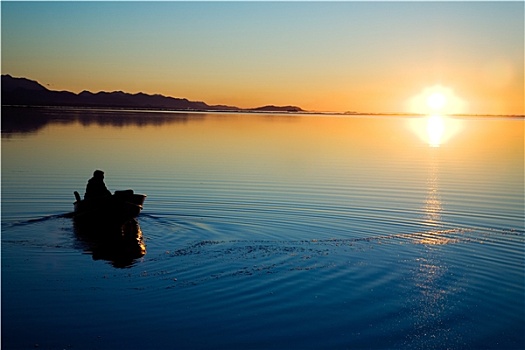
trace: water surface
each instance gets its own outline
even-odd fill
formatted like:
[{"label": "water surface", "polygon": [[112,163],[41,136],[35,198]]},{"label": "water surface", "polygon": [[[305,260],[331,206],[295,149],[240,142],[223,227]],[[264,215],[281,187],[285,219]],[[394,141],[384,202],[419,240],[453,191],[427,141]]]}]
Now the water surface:
[{"label": "water surface", "polygon": [[[518,349],[525,347],[524,248],[524,120],[520,118],[486,117],[321,116],[258,114],[217,114],[56,109],[41,110],[2,108],[2,344],[5,349],[50,348],[102,349],[159,348],[295,348],[412,349],[479,348]],[[90,239],[61,214],[72,211],[73,191],[82,192],[94,169],[104,169],[110,190],[131,188],[148,196],[138,223],[147,254],[123,260],[119,247]]]}]

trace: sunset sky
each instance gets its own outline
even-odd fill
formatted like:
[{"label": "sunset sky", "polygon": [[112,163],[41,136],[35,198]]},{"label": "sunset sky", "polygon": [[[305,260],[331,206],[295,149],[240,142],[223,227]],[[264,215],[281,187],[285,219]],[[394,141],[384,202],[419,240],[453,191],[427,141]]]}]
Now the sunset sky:
[{"label": "sunset sky", "polygon": [[1,1],[2,73],[36,80],[52,90],[141,92],[184,98],[208,103],[252,107],[267,105],[295,105],[307,110],[343,112],[348,111],[388,113],[393,112],[411,112],[426,113],[433,106],[451,113],[496,114],[524,114],[524,2],[227,2],[9,2]]}]

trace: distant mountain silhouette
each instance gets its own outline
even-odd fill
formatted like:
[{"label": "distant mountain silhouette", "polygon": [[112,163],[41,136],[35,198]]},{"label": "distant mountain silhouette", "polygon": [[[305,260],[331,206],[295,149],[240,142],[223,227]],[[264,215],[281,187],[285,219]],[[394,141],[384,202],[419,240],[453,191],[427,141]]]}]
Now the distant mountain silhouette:
[{"label": "distant mountain silhouette", "polygon": [[288,112],[300,112],[304,111],[300,108],[295,106],[280,106],[268,105],[266,106],[249,109],[250,111],[271,112],[277,111]]},{"label": "distant mountain silhouette", "polygon": [[142,93],[132,94],[120,91],[95,93],[84,91],[78,94],[67,91],[56,91],[50,90],[35,81],[24,78],[16,78],[9,75],[1,75],[1,89],[2,105],[21,106],[57,106],[103,108],[161,109],[191,111],[241,111],[270,112],[274,111],[283,112],[302,112],[301,108],[293,106],[280,107],[271,105],[252,109],[244,109],[233,106],[219,105],[209,105],[200,101],[190,101],[186,99],[169,97],[158,94],[150,95]]}]

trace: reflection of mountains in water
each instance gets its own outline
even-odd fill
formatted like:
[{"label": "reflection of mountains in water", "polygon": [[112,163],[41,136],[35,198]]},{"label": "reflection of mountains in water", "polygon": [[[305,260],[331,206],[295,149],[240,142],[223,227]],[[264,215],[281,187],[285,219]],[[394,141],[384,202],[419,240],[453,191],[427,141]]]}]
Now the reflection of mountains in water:
[{"label": "reflection of mountains in water", "polygon": [[79,123],[83,125],[95,125],[115,127],[134,126],[161,126],[165,124],[176,123],[184,123],[190,121],[197,121],[205,119],[205,114],[174,112],[152,111],[110,110],[75,108],[43,108],[21,107],[7,107],[3,106],[1,112],[2,130],[1,128],[2,137],[8,137],[13,134],[35,133],[49,124],[68,124]]},{"label": "reflection of mountains in water", "polygon": [[65,123],[79,122],[83,124],[95,124],[119,127],[129,125],[143,126],[148,125],[159,125],[175,122],[185,122],[191,120],[202,120],[205,116],[197,114],[188,114],[188,112],[221,112],[292,113],[303,112],[302,108],[295,106],[277,106],[271,105],[255,108],[245,109],[233,106],[219,105],[209,105],[200,101],[190,101],[184,98],[176,98],[157,94],[151,95],[141,93],[131,94],[120,91],[92,93],[86,90],[78,94],[67,91],[57,91],[49,90],[38,82],[24,78],[15,78],[9,75],[1,75],[2,87],[1,91],[2,103],[2,136],[6,137],[18,133],[32,133],[37,131],[52,122]]},{"label": "reflection of mountains in water", "polygon": [[115,268],[125,268],[131,266],[136,259],[140,258],[146,254],[146,248],[143,237],[143,233],[137,220],[133,219],[121,225],[114,226],[114,225],[99,226],[74,224],[74,229],[77,240],[78,247],[88,254],[91,254],[94,260],[105,260],[110,262]]}]

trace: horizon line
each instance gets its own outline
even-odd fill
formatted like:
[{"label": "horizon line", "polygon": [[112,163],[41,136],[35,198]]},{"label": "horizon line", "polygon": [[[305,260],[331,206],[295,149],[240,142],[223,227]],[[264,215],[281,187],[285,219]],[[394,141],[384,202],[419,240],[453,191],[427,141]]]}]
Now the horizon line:
[{"label": "horizon line", "polygon": [[[193,100],[183,97],[178,97],[156,93],[151,94],[140,91],[135,93],[118,90],[111,91],[101,90],[94,92],[85,89],[78,93],[68,90],[51,90],[39,81],[22,76],[16,77],[8,73],[4,73],[0,76],[6,76],[15,79],[25,79],[36,83],[49,91],[58,92],[68,92],[77,95],[86,92],[93,94],[104,93],[119,93],[128,94],[132,96],[137,95],[156,96],[184,100],[191,102],[203,103],[211,107],[218,106],[232,107],[236,109],[231,111],[223,110],[215,110],[211,109],[201,110],[196,109],[187,111],[202,112],[207,112],[236,113],[243,112],[258,113],[262,114],[267,113],[276,113],[276,111],[272,111],[256,110],[261,108],[268,107],[284,108],[285,107],[295,107],[301,110],[296,112],[292,111],[288,112],[282,111],[278,113],[293,114],[317,114],[336,115],[381,116],[427,116],[434,115],[456,117],[472,116],[479,117],[508,117],[525,118],[525,114],[507,114],[467,113],[454,113],[450,114],[442,113],[437,113],[433,114],[429,113],[401,112],[379,112],[347,111],[309,110],[303,109],[302,107],[290,104],[282,105],[276,105],[271,103],[260,106],[244,108],[236,106],[221,103],[210,105],[203,100]],[[114,109],[145,110],[149,108],[136,108],[131,107],[127,108],[111,107],[100,107],[64,106],[56,105],[58,106],[32,106],[35,107],[49,107],[99,109]],[[180,111],[186,111],[175,109],[171,110],[159,108],[150,108],[148,110]],[[20,107],[23,105],[4,105],[2,102],[2,106]],[[2,90],[0,83],[0,91]]]}]

